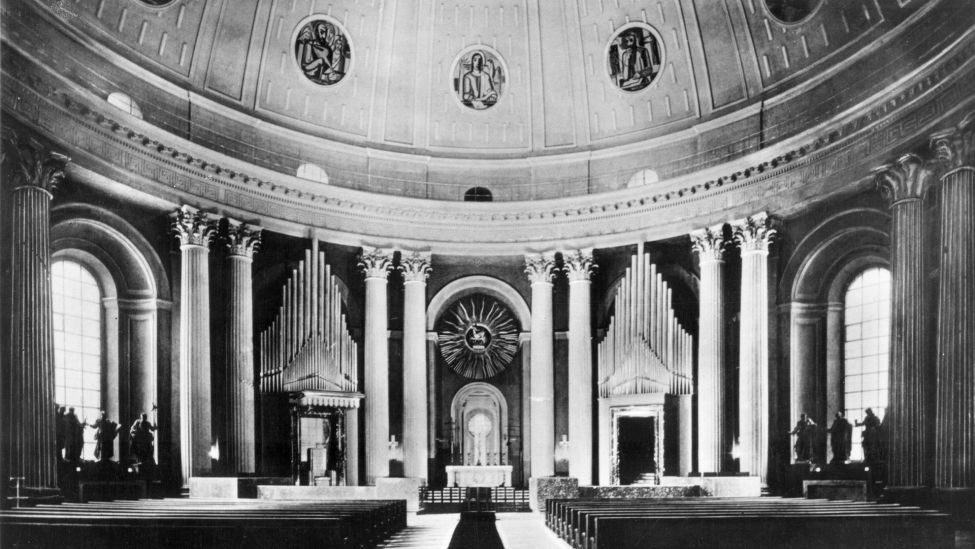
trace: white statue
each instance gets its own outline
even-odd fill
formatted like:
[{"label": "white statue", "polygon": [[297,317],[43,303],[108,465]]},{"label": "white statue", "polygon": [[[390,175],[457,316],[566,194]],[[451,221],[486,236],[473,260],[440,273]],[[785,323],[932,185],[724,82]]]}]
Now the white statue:
[{"label": "white statue", "polygon": [[491,421],[485,414],[479,413],[472,416],[468,423],[468,430],[473,439],[472,465],[488,465],[487,440],[493,426]]}]

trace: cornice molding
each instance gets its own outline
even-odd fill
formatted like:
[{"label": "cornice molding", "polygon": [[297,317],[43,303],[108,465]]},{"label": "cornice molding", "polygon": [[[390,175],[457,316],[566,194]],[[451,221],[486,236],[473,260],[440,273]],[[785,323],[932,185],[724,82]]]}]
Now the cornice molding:
[{"label": "cornice molding", "polygon": [[73,150],[80,166],[110,178],[125,174],[128,186],[175,204],[186,203],[220,209],[242,219],[257,216],[265,228],[291,234],[306,234],[310,226],[323,238],[340,244],[426,248],[437,253],[482,254],[522,254],[531,249],[610,246],[651,235],[658,239],[687,233],[705,219],[736,218],[761,208],[780,215],[798,207],[851,191],[850,181],[866,187],[871,169],[891,151],[916,139],[975,102],[969,91],[975,75],[975,39],[969,41],[900,89],[871,101],[871,108],[844,114],[799,136],[721,166],[662,182],[649,187],[534,202],[456,203],[381,195],[344,188],[323,186],[248,164],[183,140],[145,122],[120,115],[118,120],[107,117],[105,103],[56,74],[45,75],[64,85],[56,89],[42,78],[18,70],[19,65],[4,63],[3,110]]}]

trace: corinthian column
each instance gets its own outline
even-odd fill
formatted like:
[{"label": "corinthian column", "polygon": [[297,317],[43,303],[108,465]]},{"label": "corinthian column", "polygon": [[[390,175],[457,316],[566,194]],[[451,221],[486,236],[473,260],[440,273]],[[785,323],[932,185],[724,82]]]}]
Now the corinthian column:
[{"label": "corinthian column", "polygon": [[956,129],[933,136],[932,144],[946,170],[941,178],[941,258],[938,302],[937,387],[935,455],[935,486],[939,488],[975,488],[975,214],[975,113],[970,113]]},{"label": "corinthian column", "polygon": [[389,415],[388,360],[387,278],[392,266],[392,257],[389,252],[377,249],[363,249],[358,265],[365,275],[366,294],[365,302],[364,369],[366,460],[365,474],[367,484],[374,485],[377,478],[389,476]]},{"label": "corinthian column", "polygon": [[193,476],[198,476],[211,470],[210,448],[213,442],[212,436],[210,337],[209,276],[208,254],[210,242],[215,234],[218,223],[207,214],[184,205],[173,214],[173,229],[180,241],[181,259],[180,330],[180,373],[179,384],[180,406],[180,442],[182,475],[184,484]]},{"label": "corinthian column", "polygon": [[742,263],[740,328],[739,391],[739,441],[741,452],[741,469],[766,480],[767,465],[769,394],[768,348],[769,344],[768,278],[767,263],[770,242],[775,232],[766,213],[760,213],[733,224],[736,241],[740,244]]},{"label": "corinthian column", "polygon": [[254,254],[260,245],[261,229],[228,220],[228,226],[225,242],[228,248],[229,278],[229,298],[226,331],[226,382],[228,402],[227,419],[226,462],[233,473],[240,474],[255,473],[256,466],[255,386],[254,379],[252,262]]},{"label": "corinthian column", "polygon": [[933,171],[917,156],[909,154],[900,158],[896,163],[883,166],[875,170],[878,186],[891,203],[892,224],[891,233],[892,261],[892,301],[890,325],[889,399],[884,421],[888,439],[887,469],[888,487],[914,487],[928,485],[929,458],[927,453],[928,427],[928,411],[925,400],[928,387],[925,363],[924,335],[923,200],[923,194],[933,178]]},{"label": "corinthian column", "polygon": [[531,309],[530,400],[531,477],[537,478],[554,475],[554,447],[555,443],[554,408],[554,387],[552,282],[555,264],[553,253],[526,257],[526,270],[532,287]]},{"label": "corinthian column", "polygon": [[592,405],[593,399],[592,362],[590,276],[594,268],[592,250],[588,249],[564,254],[564,269],[569,280],[568,378],[569,440],[569,476],[577,478],[579,485],[592,485],[592,436],[593,424]]},{"label": "corinthian column", "polygon": [[404,278],[403,349],[403,426],[404,472],[406,477],[420,478],[426,480],[428,463],[427,394],[426,317],[426,281],[431,270],[429,253],[423,254],[414,251],[410,256],[403,253],[399,268]]},{"label": "corinthian column", "polygon": [[30,490],[44,491],[57,489],[55,436],[54,363],[50,268],[50,203],[56,188],[64,178],[68,157],[45,149],[36,142],[5,140],[5,155],[11,157],[12,170],[4,175],[12,179],[11,260],[10,363],[6,369],[10,376],[6,381],[10,397],[6,407],[9,439],[4,444],[7,450],[5,471],[12,477],[22,477],[21,486]]},{"label": "corinthian column", "polygon": [[725,244],[722,224],[692,232],[692,249],[698,253],[700,265],[699,357],[698,374],[698,472],[718,472],[722,470],[725,449],[724,404],[725,356],[725,311],[723,269],[724,265],[723,254]]}]

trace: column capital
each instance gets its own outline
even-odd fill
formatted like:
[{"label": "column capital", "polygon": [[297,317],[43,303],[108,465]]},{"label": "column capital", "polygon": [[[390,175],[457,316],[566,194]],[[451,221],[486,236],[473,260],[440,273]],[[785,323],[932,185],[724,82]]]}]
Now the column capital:
[{"label": "column capital", "polygon": [[403,275],[404,283],[413,282],[425,282],[432,270],[431,265],[431,252],[424,252],[414,251],[408,254],[405,251],[401,253],[401,258],[397,268]]},{"label": "column capital", "polygon": [[526,264],[525,272],[528,276],[531,284],[542,283],[547,283],[551,284],[554,277],[555,263],[555,256],[553,252],[545,252],[547,253],[528,255],[525,256]]},{"label": "column capital", "polygon": [[692,242],[692,250],[698,253],[700,262],[717,261],[723,261],[723,255],[726,244],[723,231],[723,224],[713,226],[693,231],[689,234]]},{"label": "column capital", "polygon": [[588,282],[593,271],[598,267],[593,260],[593,252],[592,248],[563,252],[563,258],[564,266],[562,270],[565,272],[570,282],[584,281]]},{"label": "column capital", "polygon": [[777,232],[773,226],[773,220],[766,212],[762,212],[731,223],[735,239],[738,243],[743,253],[750,252],[768,252],[770,243]]},{"label": "column capital", "polygon": [[245,223],[227,219],[227,228],[224,237],[225,244],[229,250],[229,256],[240,256],[252,259],[254,254],[260,247],[262,235],[262,228],[251,226]]},{"label": "column capital", "polygon": [[24,187],[33,187],[43,190],[52,195],[64,180],[66,165],[71,159],[66,155],[50,150],[34,139],[18,139],[16,135],[12,132],[4,136],[5,154],[13,160],[10,175],[13,181],[13,188]]},{"label": "column capital", "polygon": [[200,246],[206,248],[216,233],[218,224],[216,219],[206,212],[184,205],[172,214],[172,221],[173,231],[180,240],[181,246]]},{"label": "column capital", "polygon": [[378,248],[364,248],[361,251],[357,265],[359,269],[363,271],[366,279],[375,278],[387,279],[389,273],[392,269],[392,264],[393,256],[391,251]]},{"label": "column capital", "polygon": [[881,193],[890,201],[892,206],[902,201],[916,199],[920,199],[934,177],[936,167],[914,154],[905,154],[895,162],[883,165],[874,169],[876,183]]},{"label": "column capital", "polygon": [[958,125],[952,128],[932,134],[930,141],[931,146],[937,158],[949,171],[961,167],[975,167],[975,112],[969,112]]}]

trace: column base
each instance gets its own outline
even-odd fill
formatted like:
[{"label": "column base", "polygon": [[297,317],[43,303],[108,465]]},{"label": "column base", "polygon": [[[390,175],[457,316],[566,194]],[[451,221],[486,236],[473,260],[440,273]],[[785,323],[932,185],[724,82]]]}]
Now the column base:
[{"label": "column base", "polygon": [[532,510],[544,513],[545,509],[545,501],[548,499],[571,499],[579,497],[579,492],[578,479],[571,477],[531,477],[529,480],[529,505]]}]

